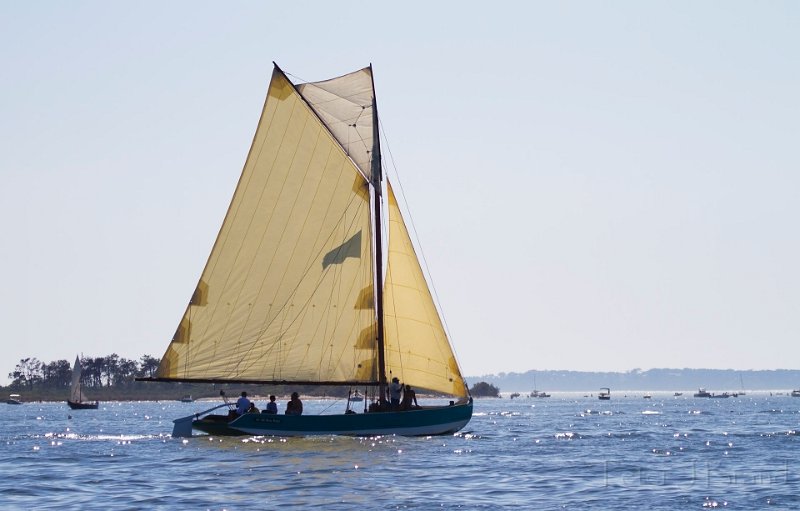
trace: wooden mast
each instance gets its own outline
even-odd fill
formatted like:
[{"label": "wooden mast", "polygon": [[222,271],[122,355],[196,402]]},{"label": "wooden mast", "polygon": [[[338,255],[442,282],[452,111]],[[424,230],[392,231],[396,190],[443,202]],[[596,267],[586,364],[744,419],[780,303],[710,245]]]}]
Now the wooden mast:
[{"label": "wooden mast", "polygon": [[385,355],[384,324],[383,281],[383,266],[381,208],[381,193],[382,171],[377,105],[372,66],[371,63],[369,67],[373,93],[372,104],[373,126],[373,142],[371,158],[371,176],[374,199],[373,203],[375,222],[374,226],[375,236],[375,290],[377,325],[378,376],[379,382],[379,400],[382,404],[386,402],[386,389],[387,381]]}]

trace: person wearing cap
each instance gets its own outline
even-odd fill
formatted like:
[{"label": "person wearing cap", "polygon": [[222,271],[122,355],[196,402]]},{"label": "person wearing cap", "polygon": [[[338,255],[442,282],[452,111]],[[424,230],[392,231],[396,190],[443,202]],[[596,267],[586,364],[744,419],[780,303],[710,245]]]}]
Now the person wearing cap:
[{"label": "person wearing cap", "polygon": [[401,395],[403,387],[399,382],[399,378],[393,377],[391,383],[388,387],[389,398],[390,402],[390,407],[395,410],[399,408],[400,404]]}]

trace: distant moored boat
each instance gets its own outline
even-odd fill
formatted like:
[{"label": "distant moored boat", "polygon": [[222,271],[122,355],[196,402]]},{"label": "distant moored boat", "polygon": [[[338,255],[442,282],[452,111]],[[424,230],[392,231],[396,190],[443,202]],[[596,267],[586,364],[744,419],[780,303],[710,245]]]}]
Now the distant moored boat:
[{"label": "distant moored boat", "polygon": [[67,401],[68,406],[72,409],[97,409],[100,404],[96,401],[84,401],[83,399],[81,379],[82,369],[79,356],[77,356],[73,367],[72,376],[72,380],[70,397]]}]

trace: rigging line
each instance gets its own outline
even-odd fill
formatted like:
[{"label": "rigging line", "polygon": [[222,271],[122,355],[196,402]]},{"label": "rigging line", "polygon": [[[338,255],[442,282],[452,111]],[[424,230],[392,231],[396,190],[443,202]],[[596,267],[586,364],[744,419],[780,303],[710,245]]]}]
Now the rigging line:
[{"label": "rigging line", "polygon": [[[437,307],[441,311],[440,318],[443,323],[450,347],[460,368],[459,358],[453,342],[451,341],[452,337],[439,297],[438,292],[432,278],[426,257],[423,250],[421,241],[416,228],[400,178],[397,165],[396,164],[388,140],[388,136],[384,127],[383,122],[379,122],[379,127],[383,136],[390,161],[400,189],[413,232],[419,246],[419,252],[422,257],[426,272],[430,278],[429,283],[434,295]],[[462,379],[464,375],[459,375]]]},{"label": "rigging line", "polygon": [[298,84],[307,83],[314,83],[310,81],[299,76],[284,70],[281,67],[281,70],[286,77],[290,76],[296,79]]},{"label": "rigging line", "polygon": [[[284,75],[293,77],[298,81],[294,82],[297,86],[304,85],[312,85],[330,94],[336,98],[322,103],[329,103],[338,99],[343,99],[348,101],[352,104],[358,106],[363,106],[349,98],[359,95],[361,93],[355,93],[348,95],[342,95],[335,93],[318,84],[328,82],[358,72],[359,70],[316,82],[305,79],[294,74],[281,69]],[[367,108],[371,108],[370,104]]]},{"label": "rigging line", "polygon": [[[329,405],[320,411],[317,415],[321,415],[335,405],[340,403],[341,402],[341,398],[336,398],[338,399],[332,400],[332,401]],[[349,400],[348,398],[348,402],[349,404]]]}]

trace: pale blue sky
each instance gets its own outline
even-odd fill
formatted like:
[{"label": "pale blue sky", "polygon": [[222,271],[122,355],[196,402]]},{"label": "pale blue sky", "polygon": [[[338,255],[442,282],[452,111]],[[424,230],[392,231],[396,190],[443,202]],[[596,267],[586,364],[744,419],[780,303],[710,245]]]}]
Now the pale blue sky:
[{"label": "pale blue sky", "polygon": [[0,223],[2,234],[0,304],[3,354],[0,383],[21,357],[34,356],[45,361],[115,353],[130,358],[163,354],[202,269],[247,154],[274,62],[299,79],[320,81],[373,63],[390,177],[399,174],[463,370],[468,375],[534,369],[613,370],[660,367],[759,369],[800,367],[800,99],[800,5],[793,2],[524,2],[491,5],[484,2],[251,2],[4,2],[0,3]]}]

